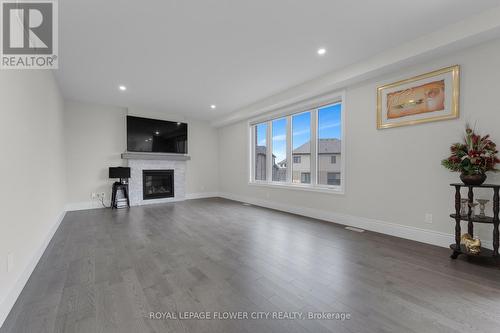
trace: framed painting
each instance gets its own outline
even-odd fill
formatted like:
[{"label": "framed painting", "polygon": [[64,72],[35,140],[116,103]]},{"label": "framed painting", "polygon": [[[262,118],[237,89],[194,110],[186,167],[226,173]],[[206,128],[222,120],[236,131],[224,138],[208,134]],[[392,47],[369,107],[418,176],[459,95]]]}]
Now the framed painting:
[{"label": "framed painting", "polygon": [[377,91],[377,128],[380,129],[417,124],[434,121],[458,118],[459,114],[459,93],[460,85],[459,81],[460,69],[459,65],[455,65],[411,78],[379,87]]}]

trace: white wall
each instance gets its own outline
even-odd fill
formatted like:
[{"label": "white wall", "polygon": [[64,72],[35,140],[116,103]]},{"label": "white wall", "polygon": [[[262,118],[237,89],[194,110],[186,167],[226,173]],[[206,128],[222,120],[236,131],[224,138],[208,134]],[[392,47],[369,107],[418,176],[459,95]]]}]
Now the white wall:
[{"label": "white wall", "polygon": [[126,115],[129,114],[146,117],[176,121],[183,121],[188,123],[188,149],[191,160],[187,161],[186,182],[186,197],[193,197],[207,195],[218,191],[218,177],[217,130],[206,123],[185,118],[177,115],[138,109],[131,109],[69,101],[65,101],[65,130],[67,145],[66,153],[67,159],[68,199],[68,210],[101,207],[99,202],[91,199],[91,193],[105,192],[108,205],[113,181],[108,178],[108,166],[126,166],[126,161],[121,159],[121,155],[126,149]]},{"label": "white wall", "polygon": [[[454,208],[453,190],[448,183],[458,181],[458,174],[451,173],[440,166],[440,161],[447,156],[450,144],[461,139],[465,121],[477,122],[477,126],[481,133],[490,133],[495,141],[500,144],[500,110],[498,102],[498,93],[500,85],[500,40],[491,42],[468,49],[383,77],[346,88],[346,195],[328,194],[248,185],[248,133],[246,120],[219,129],[220,166],[219,173],[221,193],[228,197],[344,223],[352,224],[379,231],[394,230],[393,234],[442,245],[448,242],[454,229],[449,215]],[[460,119],[384,130],[376,130],[376,88],[381,85],[459,63],[462,71]],[[491,227],[487,226],[479,233],[482,239],[491,242]],[[433,224],[427,223],[423,220],[427,212],[433,214]],[[500,181],[498,175],[490,175],[488,182]]]},{"label": "white wall", "polygon": [[66,144],[67,177],[68,187],[67,203],[69,209],[100,207],[100,203],[96,200],[92,200],[91,193],[105,192],[106,198],[110,199],[110,194],[112,181],[108,178],[108,167],[126,165],[120,156],[126,149],[126,128],[125,117],[127,110],[123,108],[65,101],[65,111],[64,124]]},{"label": "white wall", "polygon": [[[63,126],[63,102],[51,71],[19,70],[5,70],[0,72],[0,154],[1,158],[0,167],[0,323],[1,326],[63,216],[66,195]],[[7,257],[10,252],[13,258],[11,270],[7,273]]]}]

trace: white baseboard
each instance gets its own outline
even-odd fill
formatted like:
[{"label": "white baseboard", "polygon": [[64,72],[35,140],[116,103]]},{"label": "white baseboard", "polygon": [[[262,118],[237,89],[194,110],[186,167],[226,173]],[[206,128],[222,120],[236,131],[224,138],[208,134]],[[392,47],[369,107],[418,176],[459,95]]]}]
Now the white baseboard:
[{"label": "white baseboard", "polygon": [[[96,201],[78,202],[70,203],[66,204],[65,209],[67,211],[76,211],[83,210],[96,209],[100,209],[105,208],[100,201],[94,200]],[[109,206],[109,202],[105,202],[105,204]]]},{"label": "white baseboard", "polygon": [[[252,204],[258,206],[264,207],[308,217],[358,228],[398,237],[411,240],[443,247],[447,247],[454,242],[454,234],[402,225],[374,219],[343,214],[327,211],[315,209],[293,206],[250,197],[242,196],[230,193],[219,193],[220,197],[228,199]],[[484,247],[492,249],[492,242],[482,241]]]},{"label": "white baseboard", "polygon": [[198,193],[192,193],[186,194],[186,200],[200,199],[204,198],[208,198],[219,197],[219,193],[217,192],[202,192]]},{"label": "white baseboard", "polygon": [[[197,199],[215,197],[219,196],[218,192],[202,192],[198,193],[187,193],[184,199],[174,198],[163,199],[151,200],[142,204],[143,205],[154,204],[174,202]],[[94,209],[100,209],[104,208],[99,200],[95,201],[80,202],[70,203],[65,206],[66,211],[74,211]],[[110,203],[108,202],[104,203],[109,207]]]},{"label": "white baseboard", "polygon": [[2,326],[9,313],[17,300],[23,289],[38,263],[58,228],[65,217],[66,211],[63,211],[58,217],[43,240],[42,244],[40,246],[34,254],[32,258],[19,277],[13,288],[10,291],[2,302],[0,306],[0,327]]}]

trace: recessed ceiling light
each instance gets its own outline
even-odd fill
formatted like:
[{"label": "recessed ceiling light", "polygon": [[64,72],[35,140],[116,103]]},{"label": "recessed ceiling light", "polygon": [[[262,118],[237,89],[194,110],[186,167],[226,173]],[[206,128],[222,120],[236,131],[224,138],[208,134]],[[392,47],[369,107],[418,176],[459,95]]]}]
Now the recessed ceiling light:
[{"label": "recessed ceiling light", "polygon": [[321,48],[317,50],[318,55],[322,55],[326,54],[326,50],[325,48]]},{"label": "recessed ceiling light", "polygon": [[158,131],[156,131],[155,134],[158,135],[161,133]]},{"label": "recessed ceiling light", "polygon": [[123,85],[120,85],[119,88],[121,91],[126,91],[127,89],[127,87]]},{"label": "recessed ceiling light", "polygon": [[214,104],[210,105],[211,110],[212,109],[216,109],[216,105],[212,105]]}]

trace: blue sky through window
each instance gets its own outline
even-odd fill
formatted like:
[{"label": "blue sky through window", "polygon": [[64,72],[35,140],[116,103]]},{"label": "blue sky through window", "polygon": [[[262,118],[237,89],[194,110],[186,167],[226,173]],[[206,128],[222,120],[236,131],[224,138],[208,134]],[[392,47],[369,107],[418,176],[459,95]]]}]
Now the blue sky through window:
[{"label": "blue sky through window", "polygon": [[341,140],[341,104],[337,104],[325,107],[318,110],[318,135],[319,139],[336,138]]},{"label": "blue sky through window", "polygon": [[276,157],[276,164],[286,159],[286,134],[287,122],[286,118],[283,118],[272,121],[272,145],[273,153]]},{"label": "blue sky through window", "polygon": [[[334,138],[341,139],[341,103],[321,108],[318,111],[318,135],[319,139],[329,139]],[[292,116],[292,140],[293,150],[310,140],[310,136],[311,116],[310,111]],[[280,162],[286,159],[286,117],[272,121],[272,127],[273,153],[276,157],[276,163]],[[257,144],[260,146],[267,146],[266,141],[267,123],[257,125]]]},{"label": "blue sky through window", "polygon": [[260,146],[267,146],[266,138],[267,134],[267,123],[263,123],[256,126],[257,132],[257,139],[256,137],[257,145]]},{"label": "blue sky through window", "polygon": [[310,112],[306,112],[301,114],[295,115],[292,118],[292,143],[293,149],[295,149],[307,142],[310,141],[311,120],[311,116]]}]

